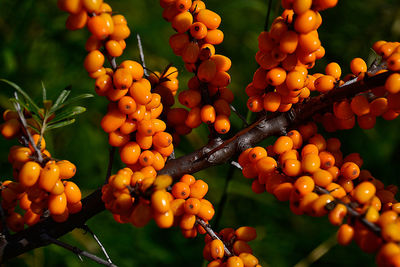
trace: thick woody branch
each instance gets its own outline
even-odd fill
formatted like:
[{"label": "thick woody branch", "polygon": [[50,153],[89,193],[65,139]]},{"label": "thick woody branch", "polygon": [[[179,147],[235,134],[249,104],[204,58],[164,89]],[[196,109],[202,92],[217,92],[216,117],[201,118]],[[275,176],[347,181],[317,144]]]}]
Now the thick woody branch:
[{"label": "thick woody branch", "polygon": [[[368,77],[363,80],[345,84],[335,89],[328,93],[311,99],[294,107],[291,112],[278,114],[274,114],[264,117],[238,133],[233,137],[225,141],[219,138],[215,138],[202,148],[185,156],[176,159],[172,159],[168,161],[164,169],[159,172],[159,174],[167,174],[172,176],[178,178],[187,173],[194,173],[212,166],[219,165],[228,162],[235,156],[247,148],[255,145],[268,137],[280,135],[293,128],[308,121],[316,114],[331,108],[334,102],[347,98],[351,98],[357,94],[383,85],[391,72],[385,72],[372,77]],[[101,190],[99,189],[82,200],[83,207],[81,212],[71,215],[64,223],[56,223],[50,217],[44,220],[35,225],[13,235],[8,238],[6,247],[0,261],[2,262],[22,254],[35,248],[48,245],[48,241],[44,240],[41,236],[44,232],[55,239],[71,231],[75,228],[83,226],[87,220],[104,210],[104,205],[101,199]]]}]

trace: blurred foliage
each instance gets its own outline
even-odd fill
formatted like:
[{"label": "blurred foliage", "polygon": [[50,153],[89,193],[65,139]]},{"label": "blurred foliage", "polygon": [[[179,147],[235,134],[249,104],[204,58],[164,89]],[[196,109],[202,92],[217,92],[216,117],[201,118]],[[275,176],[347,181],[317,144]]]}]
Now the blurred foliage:
[{"label": "blurred foliage", "polygon": [[[42,81],[46,86],[49,96],[54,98],[65,86],[72,85],[71,97],[84,93],[93,93],[94,81],[87,76],[82,64],[85,56],[84,45],[89,34],[86,29],[70,33],[64,26],[67,15],[57,9],[55,0],[29,1],[0,0],[0,77],[15,82],[35,99],[40,99]],[[256,227],[259,237],[250,243],[263,266],[292,266],[308,255],[313,249],[333,235],[336,229],[329,224],[326,218],[314,218],[292,215],[286,203],[279,203],[269,194],[256,195],[250,191],[250,183],[236,170],[228,187],[228,201],[222,211],[222,216],[219,228],[247,225]],[[371,44],[380,39],[398,41],[400,36],[400,5],[398,0],[341,0],[336,8],[323,12],[323,24],[319,31],[322,42],[327,52],[326,57],[317,64],[315,71],[322,71],[326,63],[333,61],[340,63],[346,74],[351,57],[360,57],[371,60]],[[177,229],[161,230],[153,222],[141,230],[128,225],[119,225],[114,222],[110,213],[104,212],[89,220],[88,224],[101,240],[117,266],[204,266],[202,258],[203,240],[185,240]],[[230,88],[236,93],[234,104],[242,114],[246,113],[244,88],[251,79],[256,66],[254,56],[257,50],[257,37],[263,27],[269,0],[234,0],[226,1],[208,0],[207,6],[221,15],[225,40],[223,44],[217,47],[217,52],[229,56],[233,63],[231,74],[233,78]],[[87,195],[104,182],[108,157],[107,135],[98,127],[108,101],[97,97],[84,101],[87,110],[73,125],[50,132],[46,137],[49,149],[56,158],[67,159],[75,163],[79,169],[74,179]],[[173,31],[169,24],[161,18],[162,10],[156,0],[140,0],[130,1],[115,0],[108,1],[115,11],[126,16],[132,31],[131,37],[127,41],[128,46],[120,62],[124,59],[139,59],[135,35],[141,34],[147,65],[152,70],[162,70],[170,61],[182,71],[179,75],[182,89],[191,75],[185,71],[181,60],[172,53],[167,41]],[[341,138],[344,153],[359,152],[364,158],[364,167],[386,183],[399,184],[399,169],[394,168],[400,160],[400,124],[398,119],[391,123],[378,119],[376,128],[366,131],[357,128],[333,134]],[[6,266],[97,266],[86,258],[82,263],[77,256],[53,245],[38,249],[5,263]],[[336,246],[311,266],[374,266],[374,257],[362,252],[353,244],[348,247]],[[218,166],[203,171],[195,176],[206,180],[211,185],[207,197],[218,207],[229,166]],[[176,152],[179,157],[207,142],[207,127],[201,127],[184,139]],[[65,241],[99,255],[101,251],[91,237],[79,229],[61,238]],[[7,162],[8,149],[16,142],[0,140],[2,180],[11,176],[11,167]],[[12,89],[0,84],[0,112],[9,106],[8,98],[12,97]],[[271,20],[281,12],[278,0],[272,0]],[[233,117],[233,130],[240,128],[241,122]],[[121,167],[118,162],[113,171]]]}]

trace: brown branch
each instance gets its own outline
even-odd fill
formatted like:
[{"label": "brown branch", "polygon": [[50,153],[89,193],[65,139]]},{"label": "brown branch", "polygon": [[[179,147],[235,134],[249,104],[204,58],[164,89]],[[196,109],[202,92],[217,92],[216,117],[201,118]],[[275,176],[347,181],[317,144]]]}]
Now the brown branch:
[{"label": "brown branch", "polygon": [[220,238],[214,231],[208,223],[207,223],[203,220],[197,217],[196,222],[197,223],[202,226],[203,229],[210,235],[212,239],[217,239],[222,241],[224,245],[224,250],[225,254],[229,257],[233,256],[233,253],[230,251],[229,250],[225,244]]},{"label": "brown branch", "polygon": [[[352,83],[348,83],[324,95],[318,96],[296,106],[291,112],[267,116],[264,117],[238,133],[231,139],[224,141],[219,138],[213,139],[206,145],[200,149],[189,154],[176,159],[172,159],[167,162],[165,168],[158,173],[161,174],[168,174],[176,178],[178,178],[187,173],[194,173],[212,166],[219,165],[227,162],[238,153],[249,147],[254,145],[271,136],[280,135],[286,131],[310,120],[314,114],[321,112],[331,107],[334,102],[347,98],[350,98],[361,92],[367,91],[375,87],[383,86],[387,77],[392,73],[386,72],[372,77],[368,77],[363,80]],[[75,228],[80,227],[90,218],[104,210],[104,204],[101,199],[101,190],[99,189],[82,200],[83,207],[81,212],[71,215],[64,223],[56,223],[50,217],[44,220],[35,225],[15,234],[11,235],[7,240],[8,244],[5,248],[1,262],[15,257],[33,249],[50,244],[42,238],[41,234],[45,233],[54,238],[57,238],[71,231]]]}]

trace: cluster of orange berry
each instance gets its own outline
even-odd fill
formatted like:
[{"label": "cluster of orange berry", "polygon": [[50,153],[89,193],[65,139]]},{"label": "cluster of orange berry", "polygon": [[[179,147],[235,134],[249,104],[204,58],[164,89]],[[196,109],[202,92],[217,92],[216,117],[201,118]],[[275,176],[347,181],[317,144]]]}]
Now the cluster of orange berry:
[{"label": "cluster of orange berry", "polygon": [[386,120],[392,120],[398,117],[400,109],[400,82],[400,43],[393,42],[378,41],[372,46],[376,53],[382,57],[382,61],[385,62],[385,68],[377,71],[373,73],[367,72],[367,66],[364,60],[360,58],[354,58],[350,63],[350,67],[352,74],[347,75],[340,81],[341,71],[340,66],[336,63],[331,63],[327,65],[325,70],[326,75],[318,73],[314,74],[314,85],[316,88],[320,86],[331,89],[337,84],[341,85],[352,79],[360,80],[367,76],[375,75],[389,71],[393,72],[387,79],[384,86],[375,88],[359,94],[354,97],[350,100],[347,99],[334,103],[332,112],[328,112],[323,115],[315,116],[315,120],[322,123],[324,127],[329,133],[337,130],[350,129],[355,126],[356,120],[361,129],[369,129],[373,128],[376,122],[376,117],[382,116]]},{"label": "cluster of orange berry", "polygon": [[[13,176],[15,181],[8,180],[1,182],[1,204],[6,213],[6,217],[7,227],[15,232],[23,230],[25,224],[29,226],[37,223],[47,210],[54,221],[61,222],[66,220],[70,214],[75,213],[80,211],[82,207],[81,200],[81,193],[79,188],[73,181],[64,181],[71,178],[75,175],[76,169],[75,165],[66,160],[54,161],[46,148],[45,140],[38,134],[33,134],[32,137],[43,158],[42,162],[39,162],[36,151],[32,145],[11,147],[8,159],[13,167]],[[2,114],[6,122],[2,124],[2,135],[6,138],[20,138],[23,136],[27,139],[16,111],[7,110]]]},{"label": "cluster of orange berry", "polygon": [[[87,22],[82,27],[87,26],[92,35],[87,42],[85,48],[89,52],[84,61],[84,67],[92,78],[96,79],[95,88],[98,95],[107,97],[110,102],[108,106],[108,111],[101,121],[101,126],[109,135],[109,144],[115,147],[120,147],[120,156],[122,161],[135,171],[146,168],[144,172],[148,171],[155,172],[163,168],[167,157],[173,152],[172,136],[166,132],[166,124],[157,118],[162,114],[163,107],[160,95],[151,91],[151,83],[144,76],[144,70],[140,63],[130,60],[125,60],[117,68],[104,68],[105,56],[100,50],[103,46],[107,55],[112,58],[121,56],[125,45],[125,39],[131,34],[125,18],[121,15],[110,15],[112,8],[101,0],[91,1],[75,1],[80,4],[78,14],[85,13],[88,17]],[[74,1],[64,1],[60,0],[59,6],[70,13],[70,18],[75,16],[70,7]],[[69,21],[67,18],[67,27]]]},{"label": "cluster of orange berry", "polygon": [[261,267],[257,258],[252,253],[252,248],[246,243],[253,240],[257,237],[255,228],[247,226],[243,226],[235,230],[232,228],[225,228],[221,230],[217,236],[218,238],[213,239],[209,234],[205,236],[205,245],[203,253],[204,258],[209,261],[207,267],[216,267],[220,266],[235,267],[249,267],[247,266]]},{"label": "cluster of orange berry", "polygon": [[313,86],[313,79],[311,75],[308,75],[308,69],[310,69],[315,65],[315,61],[323,57],[326,52],[320,42],[317,30],[320,26],[322,21],[319,11],[333,7],[337,4],[337,0],[321,0],[317,1],[307,0],[283,0],[282,5],[285,10],[282,15],[276,18],[272,24],[270,30],[262,32],[258,38],[259,50],[256,55],[256,61],[260,66],[253,76],[253,81],[246,88],[246,93],[249,97],[247,104],[250,111],[259,112],[263,110],[273,112],[277,111],[282,112],[288,111],[292,105],[310,96],[310,91],[316,90],[322,93],[326,92],[323,88]]},{"label": "cluster of orange berry", "polygon": [[206,8],[205,3],[199,0],[161,0],[160,5],[164,8],[163,15],[164,19],[170,22],[172,26],[177,33],[171,36],[169,42],[172,49],[175,54],[181,56],[185,64],[185,68],[190,72],[196,73],[195,75],[188,83],[188,90],[182,91],[179,95],[179,102],[190,109],[182,115],[183,119],[179,125],[190,129],[198,127],[203,122],[213,126],[217,133],[224,134],[230,130],[230,109],[229,105],[233,100],[233,95],[227,87],[230,83],[231,79],[227,71],[231,68],[231,60],[225,56],[216,54],[214,45],[220,44],[223,40],[224,35],[222,31],[218,29],[221,22],[221,17],[214,12]]},{"label": "cluster of orange berry", "polygon": [[171,176],[163,175],[156,176],[156,172],[149,173],[145,174],[141,171],[134,172],[129,168],[125,168],[118,171],[116,175],[110,176],[107,184],[102,187],[102,199],[105,203],[106,207],[114,214],[114,218],[119,222],[130,222],[137,227],[141,227],[145,225],[153,218],[160,228],[168,228],[174,225],[179,225],[185,237],[196,237],[199,227],[196,227],[196,219],[200,218],[206,221],[211,220],[215,212],[212,204],[204,198],[208,190],[208,186],[204,181],[187,174],[181,177],[180,181],[176,183],[171,187],[172,180]]},{"label": "cluster of orange berry", "polygon": [[[334,225],[341,225],[338,232],[338,242],[346,246],[354,239],[363,250],[369,252],[376,252],[384,243],[400,242],[400,220],[397,220],[400,209],[400,205],[395,198],[397,187],[392,185],[385,187],[381,181],[373,177],[369,171],[359,169],[364,162],[358,153],[353,153],[343,157],[340,147],[340,141],[336,138],[325,139],[322,135],[318,134],[315,123],[309,123],[296,130],[292,130],[285,136],[279,137],[274,144],[266,148],[260,147],[250,148],[241,153],[238,161],[246,178],[253,179],[252,188],[254,192],[259,193],[266,191],[273,194],[279,201],[290,201],[290,208],[296,215],[307,214],[313,216],[322,216],[328,214],[329,221]],[[374,225],[380,229],[380,235],[364,225],[363,221]],[[347,223],[342,224],[346,216],[348,217]],[[386,257],[383,261],[390,261]]]}]

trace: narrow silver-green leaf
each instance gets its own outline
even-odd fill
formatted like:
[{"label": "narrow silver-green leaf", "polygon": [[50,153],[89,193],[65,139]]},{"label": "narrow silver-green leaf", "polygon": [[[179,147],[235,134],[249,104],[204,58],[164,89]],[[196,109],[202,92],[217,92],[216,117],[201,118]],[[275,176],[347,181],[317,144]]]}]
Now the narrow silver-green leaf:
[{"label": "narrow silver-green leaf", "polygon": [[55,116],[52,120],[48,122],[48,125],[67,119],[80,114],[86,111],[86,108],[79,106],[75,106],[70,108],[69,108],[64,111],[61,112]]},{"label": "narrow silver-green leaf", "polygon": [[35,103],[24,90],[23,90],[16,84],[12,82],[5,79],[0,79],[0,82],[3,82],[11,86],[12,87],[19,93],[24,97],[31,107],[35,109],[34,112],[39,113],[39,108]]},{"label": "narrow silver-green leaf", "polygon": [[60,105],[65,101],[71,92],[70,90],[63,90],[60,94],[50,110],[51,114],[52,113],[59,109]]},{"label": "narrow silver-green leaf", "polygon": [[72,119],[64,120],[57,123],[52,124],[47,126],[46,129],[47,130],[55,129],[58,128],[63,127],[67,125],[71,124],[75,122],[75,120],[73,117]]},{"label": "narrow silver-green leaf", "polygon": [[79,100],[87,98],[90,98],[94,96],[93,94],[82,94],[80,95],[79,95],[68,100],[62,104],[52,110],[52,112],[56,112],[55,111],[60,109],[73,103]]}]

